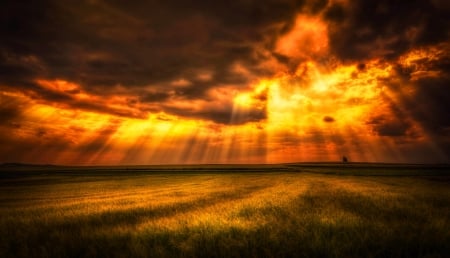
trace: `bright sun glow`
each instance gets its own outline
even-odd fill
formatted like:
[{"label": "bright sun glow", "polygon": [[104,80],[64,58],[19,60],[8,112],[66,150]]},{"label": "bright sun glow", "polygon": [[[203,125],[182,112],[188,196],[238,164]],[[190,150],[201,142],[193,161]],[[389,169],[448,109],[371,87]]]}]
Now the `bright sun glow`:
[{"label": "bright sun glow", "polygon": [[[149,114],[145,119],[139,118],[135,119],[96,112],[90,112],[69,109],[61,105],[49,105],[30,99],[25,94],[5,93],[33,104],[23,113],[27,123],[16,130],[17,137],[27,138],[37,136],[36,141],[45,142],[48,137],[56,137],[61,140],[61,146],[51,153],[52,161],[58,163],[108,164],[117,162],[126,163],[155,163],[250,162],[263,160],[267,162],[287,162],[299,160],[336,160],[341,155],[348,153],[359,160],[375,160],[382,159],[386,153],[399,157],[390,141],[379,144],[380,138],[371,131],[370,118],[379,114],[388,113],[386,99],[397,103],[397,96],[389,91],[382,82],[393,73],[393,68],[388,64],[375,60],[366,63],[363,69],[358,68],[358,64],[339,65],[332,69],[311,60],[300,65],[294,73],[285,73],[272,78],[263,79],[253,85],[251,90],[235,93],[233,99],[233,115],[230,121],[235,124],[228,126],[200,120],[190,120],[164,113]],[[42,87],[59,92],[73,92],[73,101],[83,101],[87,99],[101,104],[102,108],[114,110],[126,105],[124,98],[98,99],[91,97],[78,85],[61,80],[51,81],[37,81]],[[414,65],[414,61],[427,53],[413,53],[402,58],[407,65]],[[259,114],[266,114],[264,119],[240,123],[241,116],[250,116]],[[212,95],[218,97],[225,96],[226,92],[218,91]],[[410,121],[417,132],[424,132],[419,126]],[[30,156],[37,155],[41,150],[37,149],[30,152]],[[181,101],[179,105],[187,105]]]},{"label": "bright sun glow", "polygon": [[[0,96],[3,103],[12,103],[22,109],[18,115],[22,122],[11,122],[0,133],[9,134],[14,141],[32,146],[23,155],[22,160],[34,160],[41,152],[46,154],[39,158],[40,162],[68,164],[144,164],[167,163],[243,163],[313,161],[337,161],[343,154],[359,161],[400,161],[407,160],[399,147],[408,146],[411,138],[423,148],[428,148],[445,158],[436,145],[432,143],[425,129],[408,114],[409,110],[405,106],[416,94],[417,89],[402,79],[402,69],[410,71],[410,82],[442,77],[442,70],[428,68],[448,52],[447,44],[413,50],[399,57],[396,65],[389,61],[373,58],[360,63],[355,61],[341,62],[330,54],[329,25],[319,18],[300,14],[292,25],[287,26],[288,30],[273,43],[273,52],[280,60],[266,57],[263,66],[253,69],[276,69],[272,76],[256,77],[244,63],[237,62],[230,66],[229,71],[252,78],[245,87],[235,85],[231,82],[208,88],[200,93],[202,97],[193,99],[185,91],[192,88],[195,83],[207,83],[215,78],[214,72],[205,69],[191,72],[196,76],[191,81],[181,77],[170,82],[171,91],[152,86],[136,88],[136,93],[112,94],[99,95],[80,84],[61,79],[38,79],[34,81],[36,89],[51,100],[47,101],[31,91],[3,90]],[[124,90],[123,85],[114,86],[116,91]]]}]

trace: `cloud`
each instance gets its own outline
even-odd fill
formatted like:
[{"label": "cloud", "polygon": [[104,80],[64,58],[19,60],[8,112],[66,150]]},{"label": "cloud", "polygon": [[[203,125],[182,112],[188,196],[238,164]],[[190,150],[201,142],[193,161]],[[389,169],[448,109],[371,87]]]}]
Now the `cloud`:
[{"label": "cloud", "polygon": [[448,90],[448,85],[450,85],[450,77],[442,77],[440,78],[424,78],[417,81],[414,84],[417,90],[413,99],[405,99],[404,104],[413,118],[420,123],[423,128],[432,136],[440,138],[444,137],[450,140],[450,119],[448,111],[450,110],[450,94]]},{"label": "cloud", "polygon": [[20,127],[21,119],[23,115],[23,111],[28,104],[26,100],[0,92],[0,126],[13,127]]},{"label": "cloud", "polygon": [[[2,58],[0,62],[0,83],[12,87],[18,87],[35,92],[43,99],[56,102],[71,102],[68,95],[42,89],[34,83],[37,79],[62,80],[78,84],[84,92],[97,96],[109,96],[126,91],[128,95],[136,95],[141,102],[164,102],[171,94],[192,100],[204,98],[210,88],[227,85],[246,89],[251,81],[260,76],[270,76],[277,72],[260,65],[275,58],[270,54],[270,44],[295,17],[302,4],[297,1],[261,1],[256,4],[246,1],[221,1],[212,3],[207,1],[190,1],[184,4],[177,1],[137,1],[131,2],[82,1],[76,5],[68,5],[52,0],[47,0],[39,3],[23,4],[8,0],[1,5],[6,12],[1,17],[0,32],[3,40],[0,44]],[[70,105],[80,108],[99,109],[82,101]],[[232,68],[237,62],[245,68],[250,74],[243,74]],[[172,82],[181,79],[190,83],[182,88]],[[212,71],[206,81],[201,71]],[[192,115],[208,118],[213,115],[197,113]],[[112,109],[113,114],[121,113]]]},{"label": "cloud", "polygon": [[432,45],[437,43],[449,41],[450,35],[448,31],[450,24],[450,9],[442,7],[442,1],[389,1],[360,0],[347,2],[333,1],[322,14],[329,24],[330,48],[334,54],[343,60],[360,60],[376,58],[394,59],[413,48]]},{"label": "cloud", "polygon": [[[267,135],[267,145],[256,147],[270,154],[270,148],[280,150],[280,160],[285,158],[283,141],[289,142],[287,151],[321,154],[336,151],[350,153],[352,148],[395,142],[418,143],[414,147],[418,154],[426,141],[443,152],[441,160],[447,160],[450,155],[450,122],[449,118],[450,52],[450,6],[446,0],[414,1],[363,0],[349,1],[344,0],[180,1],[125,1],[85,0],[73,5],[54,0],[45,0],[29,3],[7,0],[2,2],[0,21],[0,130],[3,135],[14,134],[2,150],[2,154],[12,153],[26,159],[34,154],[24,146],[35,146],[35,153],[47,148],[56,152],[69,148],[68,157],[86,161],[83,155],[77,156],[74,152],[99,153],[105,151],[108,145],[123,147],[111,142],[131,135],[146,134],[143,129],[137,133],[117,125],[109,125],[108,119],[123,120],[124,127],[145,128],[158,131],[155,138],[161,139],[183,124],[197,124],[250,132],[257,126]],[[78,121],[89,121],[90,128],[82,128],[83,133],[63,126],[82,123]],[[375,151],[366,155],[368,160],[381,156]],[[69,147],[83,135],[85,139],[75,147]],[[307,151],[294,150],[303,143]],[[144,126],[153,123],[161,125],[150,129]]]},{"label": "cloud", "polygon": [[373,129],[376,134],[380,136],[384,136],[395,137],[404,136],[406,135],[409,128],[410,128],[410,124],[395,117],[393,118],[389,118],[382,116],[372,118],[369,122],[368,120],[368,124],[373,126]]},{"label": "cloud", "polygon": [[442,43],[433,46],[417,48],[410,51],[392,62],[394,67],[391,75],[380,82],[389,89],[389,96],[385,95],[384,102],[386,106],[380,105],[378,109],[367,123],[377,135],[398,138],[402,138],[402,141],[416,142],[416,146],[409,146],[418,152],[418,147],[424,139],[441,151],[439,160],[448,161],[450,154],[450,118],[448,114],[450,107],[450,94],[448,90],[450,83],[450,55],[448,43]]},{"label": "cloud", "polygon": [[235,125],[244,124],[248,122],[255,122],[266,119],[267,91],[263,90],[255,92],[244,93],[236,94],[237,89],[225,86],[227,87],[218,87],[209,91],[202,100],[193,100],[189,98],[181,97],[173,97],[164,104],[163,109],[169,113],[183,117],[187,117],[195,119],[208,120],[220,124],[224,124]]},{"label": "cloud", "polygon": [[[6,125],[5,124],[11,121],[13,121],[20,116],[20,109],[17,108],[12,105],[8,104],[9,105],[2,105],[0,108],[0,124]],[[2,96],[1,100],[3,101],[4,99]]]},{"label": "cloud", "polygon": [[[442,44],[432,48],[420,49],[412,52],[409,56],[400,60],[396,69],[397,75],[396,79],[388,82],[388,86],[396,93],[399,100],[399,105],[414,119],[419,122],[424,129],[429,133],[433,135],[438,134],[447,134],[450,127],[450,118],[447,111],[450,110],[450,94],[448,90],[448,85],[450,85],[450,44]],[[404,88],[412,88],[412,93],[405,95]]]},{"label": "cloud", "polygon": [[323,119],[324,122],[329,123],[335,122],[335,119],[333,117],[329,116],[324,116]]}]

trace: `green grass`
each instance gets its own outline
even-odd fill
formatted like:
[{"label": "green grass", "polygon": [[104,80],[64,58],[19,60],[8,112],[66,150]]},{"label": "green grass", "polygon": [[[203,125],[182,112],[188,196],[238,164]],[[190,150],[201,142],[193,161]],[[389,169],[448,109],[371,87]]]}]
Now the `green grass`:
[{"label": "green grass", "polygon": [[100,167],[80,168],[59,167],[1,168],[0,173],[0,257],[450,257],[450,178],[448,168],[417,166],[412,167],[351,165],[347,166],[329,164],[325,166],[292,164],[268,166],[209,166],[114,168]]}]

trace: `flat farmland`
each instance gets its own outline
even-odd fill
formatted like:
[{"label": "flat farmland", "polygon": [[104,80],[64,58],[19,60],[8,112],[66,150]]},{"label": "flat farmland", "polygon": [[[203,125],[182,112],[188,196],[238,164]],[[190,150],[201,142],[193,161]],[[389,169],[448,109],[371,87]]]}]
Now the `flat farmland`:
[{"label": "flat farmland", "polygon": [[450,168],[443,166],[348,164],[287,164],[283,165],[240,165],[116,167],[3,166],[0,170],[0,257],[450,257]]}]

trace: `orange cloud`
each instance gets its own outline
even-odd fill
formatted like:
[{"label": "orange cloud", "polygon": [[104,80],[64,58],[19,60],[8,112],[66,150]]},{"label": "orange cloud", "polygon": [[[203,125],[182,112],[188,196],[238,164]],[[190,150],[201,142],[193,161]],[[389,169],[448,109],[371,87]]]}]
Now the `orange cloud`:
[{"label": "orange cloud", "polygon": [[326,55],[328,51],[328,34],[327,25],[318,17],[303,15],[298,15],[292,29],[287,33],[278,39],[275,49],[276,52],[290,58],[306,60],[318,58],[321,56]]},{"label": "orange cloud", "polygon": [[[77,9],[32,5],[24,14],[42,14],[41,20],[32,15],[21,16],[14,11],[5,18],[15,20],[24,33],[5,30],[0,45],[0,139],[4,143],[0,148],[0,162],[22,162],[74,164],[242,163],[317,161],[336,161],[344,154],[354,161],[413,162],[449,162],[450,138],[449,52],[446,11],[442,3],[423,1],[393,6],[383,1],[263,1],[256,6],[246,2],[215,2],[212,6],[196,3],[188,8],[153,2],[124,6],[120,3],[82,3]],[[231,7],[235,12],[222,12]],[[68,13],[74,18],[67,22]]]}]

